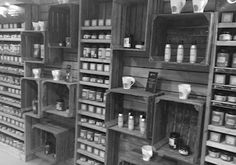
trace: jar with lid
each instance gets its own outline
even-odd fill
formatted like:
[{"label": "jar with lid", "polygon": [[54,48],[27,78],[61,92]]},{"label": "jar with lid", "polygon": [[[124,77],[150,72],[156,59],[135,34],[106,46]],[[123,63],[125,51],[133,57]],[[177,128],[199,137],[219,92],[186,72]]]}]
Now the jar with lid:
[{"label": "jar with lid", "polygon": [[96,91],[92,90],[89,90],[88,93],[88,99],[94,101],[96,100]]},{"label": "jar with lid", "polygon": [[210,139],[211,141],[220,142],[221,140],[222,134],[217,132],[210,132]]},{"label": "jar with lid", "polygon": [[91,58],[98,58],[97,49],[96,45],[95,47],[94,45],[91,49],[91,50],[90,54],[91,52]]},{"label": "jar with lid", "polygon": [[56,110],[60,111],[64,111],[65,109],[64,100],[61,98],[60,98],[56,100]]},{"label": "jar with lid", "polygon": [[222,74],[215,74],[214,79],[214,83],[218,84],[222,84],[222,85],[226,83],[226,75]]},{"label": "jar with lid", "polygon": [[226,31],[222,32],[219,36],[219,40],[222,41],[231,41],[232,40],[232,36],[229,31]]},{"label": "jar with lid", "polygon": [[106,56],[106,49],[104,47],[100,46],[98,50],[98,58],[100,59],[104,59]]},{"label": "jar with lid", "polygon": [[229,135],[225,135],[225,143],[229,145],[236,146],[236,137],[234,136]]},{"label": "jar with lid", "polygon": [[224,49],[222,49],[217,53],[216,66],[223,67],[227,67],[229,64],[229,53]]},{"label": "jar with lid", "polygon": [[229,162],[233,160],[233,156],[228,152],[221,152],[220,157],[222,160]]},{"label": "jar with lid", "polygon": [[224,102],[227,100],[227,96],[225,94],[218,92],[220,93],[216,93],[214,96],[214,100]]},{"label": "jar with lid", "polygon": [[225,116],[225,127],[233,129],[236,129],[236,112],[232,111],[230,111],[226,113]]},{"label": "jar with lid", "polygon": [[220,156],[220,152],[217,150],[213,148],[210,148],[208,151],[210,157],[217,158],[221,157]]},{"label": "jar with lid", "polygon": [[172,132],[170,133],[169,142],[169,147],[172,149],[176,150],[178,148],[179,142],[180,134],[176,132]]},{"label": "jar with lid", "polygon": [[90,58],[91,54],[91,48],[87,45],[85,45],[83,49],[83,57],[88,58]]},{"label": "jar with lid", "polygon": [[223,125],[224,117],[224,112],[219,110],[213,110],[212,113],[211,124],[219,126],[222,126]]},{"label": "jar with lid", "polygon": [[232,93],[230,93],[227,98],[227,101],[232,103],[236,103],[236,94]]},{"label": "jar with lid", "polygon": [[110,59],[111,57],[111,48],[109,47],[107,47],[105,51],[105,57],[106,59]]}]

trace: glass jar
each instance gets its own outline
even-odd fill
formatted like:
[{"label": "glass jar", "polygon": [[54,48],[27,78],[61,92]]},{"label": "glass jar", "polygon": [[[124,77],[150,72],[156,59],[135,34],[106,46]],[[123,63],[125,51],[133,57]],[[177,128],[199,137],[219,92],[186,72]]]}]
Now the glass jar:
[{"label": "glass jar", "polygon": [[233,159],[232,155],[228,152],[221,152],[220,157],[222,160],[229,162],[233,160]]},{"label": "glass jar", "polygon": [[236,53],[233,53],[232,58],[231,67],[236,68]]},{"label": "glass jar", "polygon": [[225,50],[221,49],[223,50],[219,50],[221,51],[217,53],[216,66],[223,67],[227,67],[229,64],[229,53]]},{"label": "glass jar", "polygon": [[128,123],[128,129],[130,130],[134,130],[134,116],[130,115],[129,114]]},{"label": "glass jar", "polygon": [[222,93],[216,93],[214,96],[214,100],[218,101],[225,102],[227,98],[227,96],[226,96]]},{"label": "glass jar", "polygon": [[83,49],[83,57],[88,58],[90,58],[91,54],[91,48],[90,47],[86,45]]},{"label": "glass jar", "polygon": [[221,85],[225,84],[226,80],[226,75],[222,74],[215,74],[214,81],[214,83],[219,84],[223,84]]},{"label": "glass jar", "polygon": [[210,139],[211,141],[220,142],[221,140],[221,138],[222,134],[220,133],[214,132],[210,132]]},{"label": "glass jar", "polygon": [[60,99],[57,99],[56,104],[56,110],[60,111],[64,111],[65,110],[64,106],[65,108],[64,101],[62,98],[58,98]]},{"label": "glass jar", "polygon": [[222,41],[231,41],[232,39],[232,34],[231,36],[230,32],[226,31],[224,32],[222,32],[219,36],[219,40]]},{"label": "glass jar", "polygon": [[90,54],[91,52],[91,58],[98,58],[97,49],[96,45],[95,47],[94,45],[91,49],[91,50]]},{"label": "glass jar", "polygon": [[179,144],[178,145],[179,142],[180,134],[175,132],[171,132],[170,134],[169,141],[169,147],[172,149],[176,150],[177,149]]},{"label": "glass jar", "polygon": [[217,150],[212,148],[208,150],[209,156],[215,158],[219,158],[220,156],[220,152]]},{"label": "glass jar", "polygon": [[236,112],[230,111],[226,113],[225,116],[225,127],[233,129],[236,129]]},{"label": "glass jar", "polygon": [[234,136],[229,135],[225,135],[225,143],[229,145],[236,146],[236,137]]},{"label": "glass jar", "polygon": [[104,59],[106,56],[106,49],[103,47],[99,47],[98,52],[98,58],[100,59]]},{"label": "glass jar", "polygon": [[213,110],[212,113],[211,124],[219,126],[222,126],[223,124],[224,116],[224,112],[219,110]]}]

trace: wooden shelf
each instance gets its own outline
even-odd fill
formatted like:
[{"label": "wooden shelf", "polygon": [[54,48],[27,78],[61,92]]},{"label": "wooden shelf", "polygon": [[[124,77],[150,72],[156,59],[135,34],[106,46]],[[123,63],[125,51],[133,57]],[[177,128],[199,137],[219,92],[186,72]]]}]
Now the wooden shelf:
[{"label": "wooden shelf", "polygon": [[94,125],[87,123],[78,122],[78,126],[79,125],[83,127],[86,127],[92,129],[102,132],[106,133],[106,128],[95,126],[97,125]]},{"label": "wooden shelf", "polygon": [[4,100],[0,100],[0,103],[7,104],[11,106],[13,106],[17,108],[21,108],[21,105],[16,103],[11,102]]},{"label": "wooden shelf", "polygon": [[225,142],[220,143],[208,140],[206,144],[207,146],[215,148],[222,150],[228,151],[234,153],[236,153],[236,146],[229,145],[224,143]]},{"label": "wooden shelf", "polygon": [[78,114],[85,116],[86,116],[98,119],[103,120],[105,120],[105,116],[100,114],[93,113],[88,111],[80,110],[78,110]]},{"label": "wooden shelf", "polygon": [[60,135],[60,134],[68,131],[68,129],[63,127],[59,126],[49,123],[44,123],[46,124],[40,123],[36,123],[38,124],[34,124],[32,127],[32,128],[36,128],[44,131],[47,132],[54,134],[55,136]]},{"label": "wooden shelf", "polygon": [[81,99],[79,99],[79,102],[87,104],[89,104],[97,106],[104,107],[105,109],[105,103],[101,102],[93,101]]},{"label": "wooden shelf", "polygon": [[205,159],[205,161],[216,165],[235,165],[235,163],[233,162],[229,162],[221,160],[223,159],[217,158],[213,158],[209,156],[206,156]]},{"label": "wooden shelf", "polygon": [[17,75],[22,76],[25,74],[20,72],[15,71],[11,71],[4,69],[2,70],[0,70],[0,73],[4,73]]},{"label": "wooden shelf", "polygon": [[0,129],[0,132],[4,133],[19,140],[24,141],[24,136],[20,136],[11,132],[10,132],[6,130]]},{"label": "wooden shelf", "polygon": [[83,26],[82,25],[81,30],[110,30],[113,28],[110,26]]},{"label": "wooden shelf", "polygon": [[0,123],[8,126],[9,127],[11,127],[20,131],[24,132],[24,128],[19,127],[10,123],[2,121],[1,119],[0,122]]},{"label": "wooden shelf", "polygon": [[16,62],[6,61],[2,60],[4,61],[1,61],[2,64],[5,65],[3,64],[12,65],[19,66],[23,66],[23,63]]},{"label": "wooden shelf", "polygon": [[21,95],[13,94],[8,92],[2,91],[0,91],[0,94],[12,97],[19,99],[21,99]]},{"label": "wooden shelf", "polygon": [[147,91],[146,92],[144,88],[133,88],[129,89],[119,88],[114,88],[107,91],[109,92],[121,94],[123,94],[135,96],[147,97],[158,96],[163,94],[163,92],[152,93]]},{"label": "wooden shelf", "polygon": [[236,68],[224,67],[215,67],[215,72],[220,73],[232,74],[236,74]]},{"label": "wooden shelf", "polygon": [[225,134],[236,136],[236,129],[230,129],[223,126],[208,125],[208,130],[216,132],[219,132]]},{"label": "wooden shelf", "polygon": [[213,85],[214,90],[215,89],[229,91],[236,91],[236,86],[228,85],[214,84]]},{"label": "wooden shelf", "polygon": [[39,115],[35,114],[31,111],[29,112],[25,112],[24,115],[28,116],[39,119],[41,118]]},{"label": "wooden shelf", "polygon": [[217,41],[216,44],[218,46],[236,46],[236,41]]},{"label": "wooden shelf", "polygon": [[23,59],[24,62],[30,63],[43,64],[44,63],[43,59],[39,60],[41,59],[38,60],[34,59]]},{"label": "wooden shelf", "polygon": [[86,151],[86,150],[77,149],[77,153],[79,153],[89,157],[96,160],[101,162],[105,162],[104,158],[101,158],[101,157],[94,154]]},{"label": "wooden shelf", "polygon": [[0,85],[7,87],[18,89],[21,89],[20,85],[15,85],[8,83],[0,81]]},{"label": "wooden shelf", "polygon": [[64,49],[71,49],[71,47],[61,46],[58,45],[60,44],[54,44],[52,43],[48,45],[49,48],[53,48]]},{"label": "wooden shelf", "polygon": [[67,82],[63,80],[58,80],[48,79],[44,79],[44,83],[48,83],[47,82],[56,84],[69,85],[77,85],[77,82]]},{"label": "wooden shelf", "polygon": [[10,118],[23,123],[24,121],[24,119],[22,118],[17,117],[10,114],[4,113],[5,112],[0,112],[0,115]]},{"label": "wooden shelf", "polygon": [[0,38],[0,41],[4,41],[13,42],[21,42],[21,38]]},{"label": "wooden shelf", "polygon": [[20,57],[22,55],[19,53],[11,53],[2,51],[1,53],[0,51],[0,54],[5,55],[18,56]]},{"label": "wooden shelf", "polygon": [[111,60],[109,59],[102,59],[90,58],[86,58],[82,57],[81,56],[80,61],[90,62],[103,63],[111,63]]},{"label": "wooden shelf", "polygon": [[236,106],[236,104],[235,103],[225,102],[218,101],[214,100],[212,100],[212,105],[215,106],[220,107],[227,108],[235,110]]},{"label": "wooden shelf", "polygon": [[104,72],[98,71],[88,70],[80,69],[80,73],[92,74],[95,75],[108,76],[111,74],[108,72]]},{"label": "wooden shelf", "polygon": [[78,137],[77,142],[78,142],[91,146],[92,146],[98,149],[105,151],[106,149],[106,147],[100,144],[95,144],[97,143],[93,142],[79,138]]},{"label": "wooden shelf", "polygon": [[185,63],[169,62],[162,62],[162,67],[165,69],[181,70],[197,71],[200,72],[208,72],[209,70],[209,65],[198,63],[193,64],[189,63]]},{"label": "wooden shelf", "polygon": [[0,29],[0,32],[19,32],[24,31],[24,28],[10,28],[6,29]]},{"label": "wooden shelf", "polygon": [[109,88],[109,85],[104,84],[94,83],[90,82],[80,81],[80,85],[83,85],[96,87],[105,88]]},{"label": "wooden shelf", "polygon": [[44,110],[45,112],[56,115],[64,117],[69,118],[73,117],[73,114],[71,114],[66,111],[59,111],[57,110],[55,105],[50,105],[44,108]]},{"label": "wooden shelf", "polygon": [[236,28],[236,22],[233,22],[229,23],[220,23],[218,24],[218,28]]},{"label": "wooden shelf", "polygon": [[32,30],[25,30],[20,33],[24,34],[28,34],[26,33],[31,34],[45,34],[46,32],[46,31]]},{"label": "wooden shelf", "polygon": [[134,51],[135,53],[135,51],[139,52],[143,52],[147,50],[143,49],[130,48],[118,47],[114,47],[113,50],[126,51]]},{"label": "wooden shelf", "polygon": [[97,39],[81,39],[81,43],[101,43],[102,45],[102,43],[106,44],[110,44],[111,42],[111,40]]},{"label": "wooden shelf", "polygon": [[44,154],[44,151],[37,151],[39,152],[35,152],[35,155],[38,157],[51,163],[55,163],[56,161],[56,160],[53,156],[53,154],[49,154],[49,155]]}]

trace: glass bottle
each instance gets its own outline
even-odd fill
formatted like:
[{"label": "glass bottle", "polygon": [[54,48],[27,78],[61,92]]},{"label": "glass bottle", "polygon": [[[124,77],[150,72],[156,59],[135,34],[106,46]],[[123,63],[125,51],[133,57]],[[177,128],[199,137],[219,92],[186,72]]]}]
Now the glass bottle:
[{"label": "glass bottle", "polygon": [[168,42],[165,46],[165,48],[164,61],[167,62],[169,62],[171,58],[171,44],[169,40],[169,44]]},{"label": "glass bottle", "polygon": [[183,41],[180,41],[182,42],[178,45],[177,52],[177,63],[182,63],[183,61],[184,52]]},{"label": "glass bottle", "polygon": [[130,130],[134,130],[134,116],[130,115],[128,121],[128,129]]},{"label": "glass bottle", "polygon": [[195,63],[197,58],[197,46],[196,41],[191,45],[190,50],[190,63]]},{"label": "glass bottle", "polygon": [[65,80],[68,82],[72,82],[72,76],[71,69],[71,65],[67,65],[66,71],[66,75]]},{"label": "glass bottle", "polygon": [[123,118],[123,114],[119,113],[118,116],[118,127],[121,128],[123,127],[123,122],[124,122]]}]

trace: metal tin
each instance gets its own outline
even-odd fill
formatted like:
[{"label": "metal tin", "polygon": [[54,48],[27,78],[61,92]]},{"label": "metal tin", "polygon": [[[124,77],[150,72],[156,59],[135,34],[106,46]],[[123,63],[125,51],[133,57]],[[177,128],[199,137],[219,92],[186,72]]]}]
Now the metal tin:
[{"label": "metal tin", "polygon": [[105,22],[106,27],[107,26],[111,26],[111,19],[106,19]]},{"label": "metal tin", "polygon": [[87,130],[81,129],[80,132],[80,137],[84,139],[88,138],[87,137]]},{"label": "metal tin", "polygon": [[98,22],[98,26],[104,26],[104,19],[99,19]]},{"label": "metal tin", "polygon": [[99,149],[95,148],[94,147],[93,152],[95,155],[99,155]]},{"label": "metal tin", "polygon": [[96,100],[96,91],[90,90],[88,92],[88,99],[94,101]]},{"label": "metal tin", "polygon": [[97,64],[97,71],[103,71],[103,64]]},{"label": "metal tin", "polygon": [[96,122],[96,126],[103,127],[103,122],[97,121]]},{"label": "metal tin", "polygon": [[101,138],[101,144],[105,146],[106,144],[106,136],[102,135]]},{"label": "metal tin", "polygon": [[226,113],[225,116],[225,127],[233,129],[236,129],[236,113],[232,111],[230,111]]},{"label": "metal tin", "polygon": [[91,153],[93,152],[93,148],[92,147],[87,145],[87,151]]},{"label": "metal tin", "polygon": [[96,94],[96,101],[101,102],[103,101],[103,92],[101,91],[97,91]]},{"label": "metal tin", "polygon": [[220,133],[214,132],[210,132],[210,139],[211,141],[220,142],[221,140],[221,138],[222,134]]},{"label": "metal tin", "polygon": [[224,117],[224,112],[220,111],[213,110],[212,112],[212,116],[211,123],[214,125],[219,125],[219,126],[223,125]]},{"label": "metal tin", "polygon": [[97,19],[92,19],[91,22],[91,26],[97,26]]},{"label": "metal tin", "polygon": [[111,57],[111,48],[106,48],[105,53],[105,57],[106,59],[110,59]]},{"label": "metal tin", "polygon": [[97,83],[102,84],[104,84],[104,80],[103,77],[98,77],[97,79]]},{"label": "metal tin", "polygon": [[96,69],[96,65],[98,64],[94,63],[90,63],[90,70],[94,70],[95,72]]},{"label": "metal tin", "polygon": [[109,72],[110,70],[110,65],[106,64],[104,64],[104,72]]},{"label": "metal tin", "polygon": [[104,37],[106,37],[104,33],[102,33],[98,35],[98,39],[102,39],[102,40],[106,38]]},{"label": "metal tin", "polygon": [[88,70],[89,68],[89,63],[85,62],[82,62],[82,69]]},{"label": "metal tin", "polygon": [[229,145],[236,146],[236,137],[235,136],[227,135],[225,137],[225,143]]},{"label": "metal tin", "polygon": [[105,37],[106,40],[111,40],[111,34],[106,34]]},{"label": "metal tin", "polygon": [[85,150],[86,149],[86,145],[82,143],[80,143],[80,149]]},{"label": "metal tin", "polygon": [[88,76],[82,76],[82,81],[90,82],[88,81],[90,81],[90,77]]},{"label": "metal tin", "polygon": [[214,82],[217,84],[225,84],[226,79],[226,75],[220,74],[215,74]]},{"label": "metal tin", "polygon": [[94,141],[94,132],[91,131],[87,131],[87,136],[86,137],[88,141]]},{"label": "metal tin", "polygon": [[88,105],[86,104],[81,103],[81,110],[86,111],[87,111],[88,107]]},{"label": "metal tin", "polygon": [[228,96],[227,99],[228,102],[236,103],[236,95],[234,94],[232,94]]},{"label": "metal tin", "polygon": [[232,85],[236,86],[236,76],[231,75],[230,77],[229,84]]},{"label": "metal tin", "polygon": [[209,149],[208,152],[210,157],[217,158],[221,157],[220,156],[220,152],[217,150],[213,149]]},{"label": "metal tin", "polygon": [[99,156],[103,158],[105,157],[105,152],[101,150],[100,149]]},{"label": "metal tin", "polygon": [[102,114],[102,108],[100,107],[96,107],[96,113],[98,114]]},{"label": "metal tin", "polygon": [[97,49],[97,47],[92,47],[91,50],[91,58],[98,58]]},{"label": "metal tin", "polygon": [[230,34],[231,33],[227,31],[222,33],[219,35],[219,40],[222,41],[231,41],[232,39],[232,35]]},{"label": "metal tin", "polygon": [[92,119],[90,119],[89,118],[88,123],[94,125],[96,124],[96,121]]},{"label": "metal tin", "polygon": [[101,140],[102,134],[98,133],[95,133],[94,136],[94,142],[98,144],[102,143],[101,142]]},{"label": "metal tin", "polygon": [[95,107],[92,105],[88,105],[88,111],[92,113],[94,113]]},{"label": "metal tin", "polygon": [[220,94],[216,94],[215,93],[214,98],[216,101],[220,101],[225,102],[227,100],[227,96],[224,95],[219,93]]},{"label": "metal tin", "polygon": [[89,97],[88,98],[89,94],[89,90],[87,89],[82,89],[82,98],[84,99],[88,99]]},{"label": "metal tin", "polygon": [[222,52],[217,53],[217,55],[216,66],[223,67],[227,67],[229,64],[229,53],[228,53],[223,50],[220,51]]},{"label": "metal tin", "polygon": [[104,59],[106,56],[106,49],[102,47],[101,46],[98,50],[98,58],[100,59]]},{"label": "metal tin", "polygon": [[104,80],[104,84],[109,85],[110,83],[110,82],[109,78],[107,78]]},{"label": "metal tin", "polygon": [[90,48],[87,46],[86,45],[83,49],[83,57],[88,58],[90,58],[91,52],[91,48]]},{"label": "metal tin", "polygon": [[84,26],[90,26],[90,20],[84,20]]},{"label": "metal tin", "polygon": [[90,77],[90,82],[95,83],[97,82],[97,78],[95,77]]},{"label": "metal tin", "polygon": [[220,158],[225,161],[228,161],[229,162],[233,160],[233,158],[231,154],[227,152],[221,152]]}]

